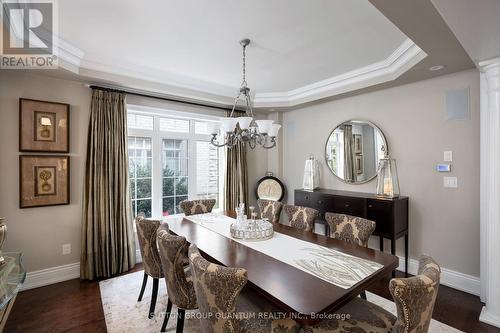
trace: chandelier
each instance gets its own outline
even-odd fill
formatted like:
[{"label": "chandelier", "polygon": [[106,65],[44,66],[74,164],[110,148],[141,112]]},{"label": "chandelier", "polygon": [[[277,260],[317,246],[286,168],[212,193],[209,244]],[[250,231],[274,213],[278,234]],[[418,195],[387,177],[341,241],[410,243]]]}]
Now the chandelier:
[{"label": "chandelier", "polygon": [[[274,124],[272,120],[254,120],[250,92],[250,88],[248,88],[246,78],[246,48],[250,43],[250,39],[244,39],[240,41],[243,50],[242,67],[242,81],[241,86],[235,100],[229,117],[224,117],[220,119],[220,125],[215,123],[209,124],[208,129],[212,137],[211,144],[217,147],[222,147],[226,146],[230,148],[234,147],[238,143],[248,143],[252,149],[259,145],[266,149],[270,149],[276,146],[276,137],[281,126],[280,124]],[[233,117],[235,109],[240,99],[244,100],[245,110],[245,116],[239,117]]]}]

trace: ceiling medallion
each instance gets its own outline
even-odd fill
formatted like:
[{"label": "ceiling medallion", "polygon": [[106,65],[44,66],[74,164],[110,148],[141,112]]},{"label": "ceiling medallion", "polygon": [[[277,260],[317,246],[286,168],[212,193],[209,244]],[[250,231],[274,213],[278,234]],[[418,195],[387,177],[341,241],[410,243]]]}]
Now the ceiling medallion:
[{"label": "ceiling medallion", "polygon": [[[281,127],[281,124],[274,124],[272,120],[254,120],[252,105],[250,94],[250,88],[248,88],[246,78],[246,48],[250,43],[250,39],[244,39],[240,41],[243,49],[242,74],[242,82],[238,93],[236,97],[229,117],[224,117],[220,119],[220,126],[216,123],[211,123],[208,129],[212,137],[211,144],[217,147],[221,147],[226,146],[230,148],[234,147],[238,143],[248,143],[252,149],[258,146],[268,149],[270,149],[276,146],[276,137]],[[241,97],[245,104],[245,111],[246,115],[241,117],[233,117],[236,106]]]}]

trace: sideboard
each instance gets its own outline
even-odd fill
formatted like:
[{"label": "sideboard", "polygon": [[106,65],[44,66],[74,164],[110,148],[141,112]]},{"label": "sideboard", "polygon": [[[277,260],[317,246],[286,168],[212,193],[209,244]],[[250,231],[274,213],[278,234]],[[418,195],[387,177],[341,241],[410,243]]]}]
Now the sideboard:
[{"label": "sideboard", "polygon": [[376,228],[373,234],[380,237],[380,250],[384,251],[384,239],[391,239],[391,253],[395,256],[396,244],[396,240],[404,236],[405,258],[405,273],[408,275],[408,197],[402,196],[394,198],[383,198],[379,197],[374,194],[346,191],[323,189],[319,189],[312,191],[297,189],[295,192],[295,205],[310,207],[316,209],[320,212],[320,219],[318,222],[325,224],[325,234],[329,235],[328,225],[324,221],[326,212],[331,212],[361,217],[371,220],[376,222]]}]

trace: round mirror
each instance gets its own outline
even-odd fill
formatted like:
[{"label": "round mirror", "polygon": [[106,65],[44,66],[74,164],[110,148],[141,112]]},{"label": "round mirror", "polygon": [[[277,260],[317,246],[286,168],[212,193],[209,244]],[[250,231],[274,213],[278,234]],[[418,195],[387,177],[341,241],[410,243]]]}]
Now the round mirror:
[{"label": "round mirror", "polygon": [[350,184],[359,184],[367,182],[376,177],[379,160],[384,157],[384,150],[388,148],[386,140],[381,130],[376,126],[368,121],[358,120],[349,120],[339,125],[331,132],[326,143],[325,154],[326,162],[333,174],[343,181]]}]

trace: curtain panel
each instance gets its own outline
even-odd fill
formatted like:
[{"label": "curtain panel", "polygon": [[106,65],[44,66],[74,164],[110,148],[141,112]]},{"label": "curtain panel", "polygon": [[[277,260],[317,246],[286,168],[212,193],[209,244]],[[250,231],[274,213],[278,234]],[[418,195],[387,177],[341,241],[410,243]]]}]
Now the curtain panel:
[{"label": "curtain panel", "polygon": [[[241,203],[245,203],[245,207],[248,211],[248,181],[247,158],[247,149],[246,144],[240,142],[231,148],[226,148],[226,166],[225,175],[224,198],[224,210],[233,210]],[[235,111],[235,116],[243,116],[245,113]],[[226,111],[226,117],[230,117],[230,111]]]},{"label": "curtain panel", "polygon": [[92,93],[90,120],[88,131],[84,186],[83,203],[81,274],[82,279],[93,279],[107,277],[130,270],[135,264],[135,238],[133,228],[133,220],[129,188],[128,172],[127,127],[127,118],[125,100],[125,94],[117,92],[94,89]]},{"label": "curtain panel", "polygon": [[354,145],[353,140],[352,125],[343,125],[344,141],[344,177],[345,181],[350,182],[355,181],[355,172],[353,147]]}]

